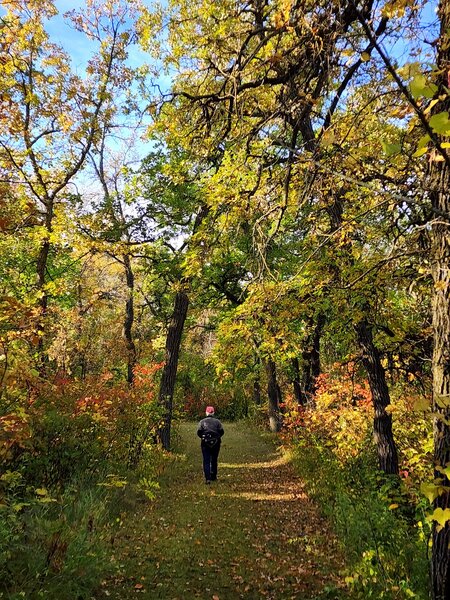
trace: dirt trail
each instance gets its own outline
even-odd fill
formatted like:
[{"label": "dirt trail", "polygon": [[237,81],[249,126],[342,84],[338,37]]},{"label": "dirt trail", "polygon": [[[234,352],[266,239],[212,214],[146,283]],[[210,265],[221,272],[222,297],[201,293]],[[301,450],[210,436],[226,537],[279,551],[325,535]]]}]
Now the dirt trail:
[{"label": "dirt trail", "polygon": [[271,439],[256,432],[246,430],[242,424],[224,424],[225,434],[219,459],[218,481],[209,486],[205,485],[201,469],[201,457],[195,422],[181,425],[179,445],[183,456],[172,463],[164,474],[157,500],[128,518],[115,545],[113,560],[117,562],[118,576],[106,583],[97,598],[137,598],[172,600],[188,600],[199,598],[206,600],[269,599],[277,600],[296,599],[342,598],[336,587],[338,581],[335,575],[340,569],[338,548],[329,528],[305,493],[302,484],[286,457],[276,450]]}]

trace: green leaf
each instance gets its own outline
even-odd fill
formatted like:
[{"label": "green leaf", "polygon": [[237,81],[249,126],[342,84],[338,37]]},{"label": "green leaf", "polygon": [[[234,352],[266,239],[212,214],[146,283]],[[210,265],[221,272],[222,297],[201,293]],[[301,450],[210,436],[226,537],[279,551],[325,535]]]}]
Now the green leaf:
[{"label": "green leaf", "polygon": [[268,232],[268,236],[271,237],[276,233],[278,228],[279,224],[277,221],[273,221],[271,225]]},{"label": "green leaf", "polygon": [[392,156],[396,154],[400,154],[401,148],[400,144],[391,144],[384,141],[381,141],[384,153],[388,156]]},{"label": "green leaf", "polygon": [[429,120],[429,124],[433,131],[439,134],[445,134],[450,133],[450,124],[449,113],[446,111],[444,111],[439,113],[432,116]]},{"label": "green leaf", "polygon": [[12,503],[12,508],[15,512],[19,512],[24,508],[29,506],[30,504],[26,502],[18,502],[13,504]]},{"label": "green leaf", "polygon": [[424,147],[419,149],[411,156],[415,157],[419,157],[423,155],[428,151],[428,147]]},{"label": "green leaf", "polygon": [[448,463],[447,466],[445,468],[441,467],[440,466],[436,467],[436,470],[444,475],[449,479],[450,479],[450,466]]},{"label": "green leaf", "polygon": [[418,149],[426,148],[428,144],[428,143],[431,139],[429,134],[426,134],[420,138],[418,143],[417,146]]},{"label": "green leaf", "polygon": [[430,407],[430,403],[429,399],[422,397],[420,397],[415,400],[414,404],[413,409],[416,412],[424,412],[428,411]]},{"label": "green leaf", "polygon": [[438,88],[435,84],[427,83],[427,80],[425,76],[421,74],[419,74],[411,81],[410,86],[411,95],[416,99],[420,97],[432,98],[436,92]]},{"label": "green leaf", "polygon": [[420,488],[421,492],[429,501],[431,504],[444,490],[444,488],[433,483],[421,483]]},{"label": "green leaf", "polygon": [[446,508],[444,511],[442,508],[436,508],[432,515],[430,516],[430,520],[433,520],[443,527],[444,527],[447,522],[450,521],[450,508]]}]

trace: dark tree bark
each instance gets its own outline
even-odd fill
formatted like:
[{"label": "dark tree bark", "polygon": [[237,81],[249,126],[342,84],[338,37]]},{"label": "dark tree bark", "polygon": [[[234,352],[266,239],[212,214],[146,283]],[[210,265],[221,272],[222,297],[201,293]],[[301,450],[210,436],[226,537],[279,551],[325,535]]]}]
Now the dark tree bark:
[{"label": "dark tree bark", "polygon": [[298,358],[293,358],[291,361],[292,370],[293,374],[293,379],[292,381],[293,385],[294,397],[299,405],[306,406],[306,400],[305,396],[302,391],[300,381],[300,371],[299,362]]},{"label": "dark tree bark", "polygon": [[165,363],[162,374],[159,392],[159,401],[164,410],[164,423],[158,433],[158,437],[162,445],[165,450],[170,450],[171,432],[171,427],[173,408],[173,400],[179,355],[181,341],[189,304],[189,299],[187,295],[183,290],[176,293],[173,314],[169,326],[166,341]]},{"label": "dark tree bark", "polygon": [[134,275],[129,255],[125,255],[123,259],[125,270],[127,290],[127,297],[123,331],[127,352],[127,380],[128,384],[132,385],[134,378],[134,370],[136,363],[136,347],[134,343],[132,331],[134,320]]},{"label": "dark tree bark", "polygon": [[[381,363],[380,355],[373,339],[372,329],[367,317],[370,313],[370,307],[367,302],[362,302],[362,309],[365,316],[355,325],[358,345],[361,351],[363,365],[366,371],[371,391],[374,414],[374,439],[376,446],[380,470],[387,474],[393,474],[398,475],[398,457],[392,427],[392,418],[385,408],[390,405],[390,396],[384,368]],[[343,201],[345,188],[335,193],[332,204],[327,209],[330,219],[330,231],[334,232],[342,226],[344,207]],[[353,263],[350,240],[344,247],[346,251],[346,264],[351,268]],[[337,281],[342,278],[342,270],[339,264],[334,264],[331,268]]]},{"label": "dark tree bark", "polygon": [[[430,137],[433,146],[430,152],[425,187],[429,192],[434,218],[429,224],[431,243],[431,269],[434,282],[432,304],[433,336],[434,341],[432,365],[433,379],[434,450],[435,476],[445,490],[434,502],[434,508],[445,510],[450,508],[450,479],[441,471],[450,465],[450,262],[450,157],[448,151],[441,146],[447,138],[436,133],[430,125],[429,119],[401,79],[389,58],[381,47],[376,43],[374,34],[366,17],[359,12],[358,18],[366,34],[384,62],[386,68],[402,93],[415,111],[424,129]],[[439,101],[432,107],[431,115],[450,110],[450,96],[448,92],[450,61],[450,0],[440,0],[438,7],[438,16],[440,20],[440,33],[435,45],[437,49],[435,82],[438,88],[435,98]],[[433,600],[447,600],[450,596],[450,523],[448,519],[442,527],[433,520],[431,571]]]},{"label": "dark tree bark", "polygon": [[[83,333],[82,316],[85,311],[82,301],[82,286],[80,281],[77,286],[77,299],[78,311],[79,317],[76,322],[76,328],[78,336],[78,339],[81,339]],[[87,361],[85,349],[79,346],[77,353],[78,361],[78,366],[80,370],[80,377],[83,382],[86,378],[87,372]]]},{"label": "dark tree bark", "polygon": [[302,352],[303,363],[302,376],[303,387],[306,398],[309,399],[312,397],[313,385],[312,385],[311,362],[310,358],[311,358],[309,349],[307,349]]},{"label": "dark tree bark", "polygon": [[[434,345],[432,362],[433,382],[434,445],[435,476],[445,491],[434,501],[434,509],[450,510],[450,479],[440,470],[450,466],[450,172],[448,152],[444,150],[448,160],[430,160],[426,183],[430,193],[432,205],[436,218],[431,224],[431,256],[432,274],[434,283],[432,305]],[[431,569],[432,581],[433,600],[448,600],[450,596],[450,523],[448,519],[442,528],[433,520]],[[448,91],[448,75],[450,67],[450,0],[442,0],[439,4],[438,14],[440,19],[440,36],[438,44],[437,67],[438,76],[436,81],[440,97],[444,99],[433,108],[434,114],[450,110],[450,99]]]},{"label": "dark tree bark", "polygon": [[[164,410],[164,424],[158,432],[158,437],[162,445],[165,450],[170,450],[171,438],[171,428],[173,408],[173,400],[181,342],[185,322],[189,305],[189,297],[185,291],[181,290],[176,293],[172,317],[169,325],[166,340],[165,362],[160,383],[159,396],[159,402]],[[192,234],[195,234],[204,219],[208,214],[210,208],[206,205],[201,205],[195,219]],[[189,280],[184,278],[180,283],[186,288]]]},{"label": "dark tree bark", "polygon": [[[319,315],[313,330],[306,340],[306,347],[302,354],[303,362],[303,387],[306,397],[310,398],[314,396],[316,389],[316,380],[321,371],[320,362],[320,341],[325,319],[324,315]],[[313,320],[311,320],[311,324],[314,324]]]},{"label": "dark tree bark", "polygon": [[318,317],[316,325],[314,329],[312,341],[311,354],[311,364],[312,386],[313,386],[312,391],[313,395],[315,393],[316,385],[316,380],[319,376],[321,372],[320,353],[320,342],[323,329],[325,322],[325,317],[321,313]]},{"label": "dark tree bark", "polygon": [[39,252],[36,266],[37,278],[38,279],[37,286],[40,293],[39,306],[39,320],[37,326],[39,336],[38,347],[38,351],[39,371],[41,376],[44,377],[46,372],[48,359],[44,351],[46,330],[45,326],[45,322],[48,306],[48,295],[45,290],[45,286],[47,281],[47,268],[51,246],[49,238],[52,231],[53,211],[54,202],[51,198],[47,197],[44,202],[46,208],[45,223],[45,227],[47,232],[47,236],[42,243]]},{"label": "dark tree bark", "polygon": [[386,381],[385,372],[381,362],[379,353],[373,341],[372,330],[366,318],[355,325],[358,341],[362,355],[362,362],[367,373],[372,396],[374,411],[374,439],[376,444],[380,470],[387,474],[398,474],[398,458],[392,430],[392,416],[385,410],[390,403],[389,390]]},{"label": "dark tree bark", "polygon": [[272,432],[276,432],[280,431],[281,425],[281,421],[279,409],[279,387],[277,382],[276,365],[274,361],[270,359],[268,359],[265,364],[268,386],[267,390],[269,402],[269,427]]},{"label": "dark tree bark", "polygon": [[281,388],[277,380],[276,388],[277,392],[277,398],[279,408],[280,406],[283,402],[283,400]]},{"label": "dark tree bark", "polygon": [[261,387],[259,377],[254,380],[253,385],[253,399],[256,405],[259,406],[261,405]]}]

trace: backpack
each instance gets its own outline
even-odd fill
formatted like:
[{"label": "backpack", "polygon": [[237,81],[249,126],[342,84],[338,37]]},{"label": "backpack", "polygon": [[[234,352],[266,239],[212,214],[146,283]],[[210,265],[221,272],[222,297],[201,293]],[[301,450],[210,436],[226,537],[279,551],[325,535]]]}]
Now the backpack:
[{"label": "backpack", "polygon": [[212,448],[218,443],[218,438],[215,434],[210,431],[207,431],[203,432],[201,437],[202,441],[207,447]]}]

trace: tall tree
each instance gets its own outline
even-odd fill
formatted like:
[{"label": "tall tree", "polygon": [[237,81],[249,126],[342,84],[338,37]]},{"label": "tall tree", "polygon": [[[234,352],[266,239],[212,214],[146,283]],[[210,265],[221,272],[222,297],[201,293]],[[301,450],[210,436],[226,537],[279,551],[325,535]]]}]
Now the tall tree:
[{"label": "tall tree", "polygon": [[439,4],[440,34],[437,46],[437,65],[435,83],[438,89],[436,93],[438,101],[434,105],[429,124],[443,118],[447,125],[444,131],[440,130],[435,132],[440,149],[435,148],[430,157],[426,185],[429,191],[435,218],[430,222],[432,243],[431,250],[431,268],[434,284],[434,292],[432,305],[434,340],[433,357],[433,411],[435,415],[434,424],[434,445],[435,475],[442,487],[442,492],[434,501],[435,515],[442,510],[445,517],[445,523],[433,521],[432,575],[433,595],[434,600],[443,600],[450,597],[450,393],[450,157],[448,151],[443,148],[445,140],[450,133],[449,113],[450,109],[449,79],[450,67],[450,1],[442,0]]},{"label": "tall tree", "polygon": [[173,401],[179,357],[181,343],[184,327],[189,305],[189,299],[187,293],[181,288],[175,295],[173,311],[168,327],[166,339],[164,364],[159,391],[159,400],[164,412],[164,420],[159,432],[159,438],[164,449],[170,450],[171,444],[171,430],[173,411]]},{"label": "tall tree", "polygon": [[[432,592],[434,600],[442,600],[450,596],[450,480],[447,473],[450,463],[450,370],[449,366],[450,346],[450,238],[449,234],[450,216],[450,196],[448,191],[450,180],[450,158],[446,149],[446,139],[450,133],[448,78],[450,59],[450,3],[446,0],[441,0],[438,5],[440,29],[436,43],[436,68],[432,73],[431,80],[421,73],[412,80],[409,86],[405,84],[392,59],[376,41],[372,22],[356,8],[359,20],[370,42],[376,49],[386,69],[413,110],[425,134],[419,142],[417,156],[424,155],[429,147],[427,174],[424,187],[431,201],[432,214],[428,224],[431,240],[431,271],[434,283],[432,306],[433,334],[434,340],[432,365],[433,383],[434,445],[435,474],[440,487],[439,493],[434,502],[432,556],[431,560]],[[405,4],[393,2],[390,8],[394,11],[404,11]],[[428,107],[426,99],[432,98]]]},{"label": "tall tree", "polygon": [[[261,275],[271,277],[269,259],[272,242],[289,218],[301,227],[301,213],[310,214],[318,205],[316,191],[311,186],[318,177],[318,165],[325,161],[315,131],[318,111],[323,110],[323,132],[327,129],[347,86],[364,63],[362,56],[350,65],[339,60],[343,51],[355,52],[351,33],[358,32],[358,13],[371,14],[372,2],[360,2],[356,10],[354,2],[328,3],[257,1],[239,4],[234,11],[226,1],[218,18],[212,15],[210,2],[199,1],[195,19],[185,19],[188,5],[184,2],[172,2],[171,38],[172,48],[167,57],[168,63],[181,69],[174,82],[172,103],[165,108],[170,118],[180,126],[179,143],[191,144],[203,135],[199,151],[206,157],[214,156],[220,165],[217,180],[221,181],[220,198],[228,215],[234,213],[239,202],[242,217],[251,214],[254,244],[261,259]],[[308,376],[307,387],[313,389],[311,369],[317,370],[318,342],[321,326],[319,322],[304,356]],[[246,166],[254,162],[256,175],[251,186],[241,171],[234,171],[236,162]],[[388,391],[385,384],[382,393],[375,388],[385,373],[379,368],[377,377],[371,376],[375,401]],[[397,460],[394,453],[391,461],[380,460],[380,465],[389,472],[397,472]],[[375,47],[373,40],[355,49],[369,58]],[[388,19],[384,15],[375,33],[375,40],[385,32]],[[180,61],[179,56],[189,56],[189,65],[196,64],[197,73]],[[395,448],[392,434],[387,426],[381,430],[392,438],[386,447]],[[187,118],[197,124],[193,130],[186,127]],[[238,190],[230,190],[229,179],[234,179]],[[364,365],[370,369],[375,363],[365,359]],[[168,130],[170,136],[178,136],[172,127]],[[303,196],[299,198],[298,187],[304,188]],[[301,239],[307,232],[301,232],[296,238]],[[222,198],[230,198],[228,207]],[[362,345],[367,349],[367,337]],[[304,165],[310,163],[310,172]]]},{"label": "tall tree", "polygon": [[2,76],[0,86],[2,100],[0,148],[0,159],[2,171],[16,188],[33,203],[36,222],[39,226],[39,246],[36,257],[37,293],[39,297],[40,315],[39,321],[41,361],[44,347],[45,322],[50,294],[48,288],[48,262],[51,251],[53,225],[58,203],[64,199],[68,186],[85,165],[86,158],[98,134],[100,123],[112,123],[119,108],[111,102],[113,91],[129,85],[131,72],[125,67],[127,48],[133,39],[133,19],[136,15],[128,2],[119,0],[109,3],[89,1],[85,11],[72,11],[69,16],[74,28],[89,39],[93,49],[83,78],[71,70],[70,58],[63,49],[50,41],[45,29],[46,21],[57,14],[54,2],[50,0],[39,2],[16,1],[3,3],[8,12],[2,18],[0,45]]},{"label": "tall tree", "polygon": [[168,317],[164,319],[166,332],[164,363],[159,390],[159,400],[163,414],[163,422],[158,432],[158,437],[164,449],[170,450],[174,395],[181,343],[189,305],[189,293],[192,279],[197,268],[189,266],[202,261],[197,238],[198,231],[208,211],[202,200],[195,165],[190,163],[188,155],[178,149],[166,149],[150,153],[144,161],[133,182],[132,188],[139,199],[140,223],[144,220],[148,223],[147,233],[152,232],[154,244],[149,244],[146,251],[139,253],[140,258],[151,262],[149,272],[157,273],[160,279],[165,281],[171,296],[171,307]]}]

